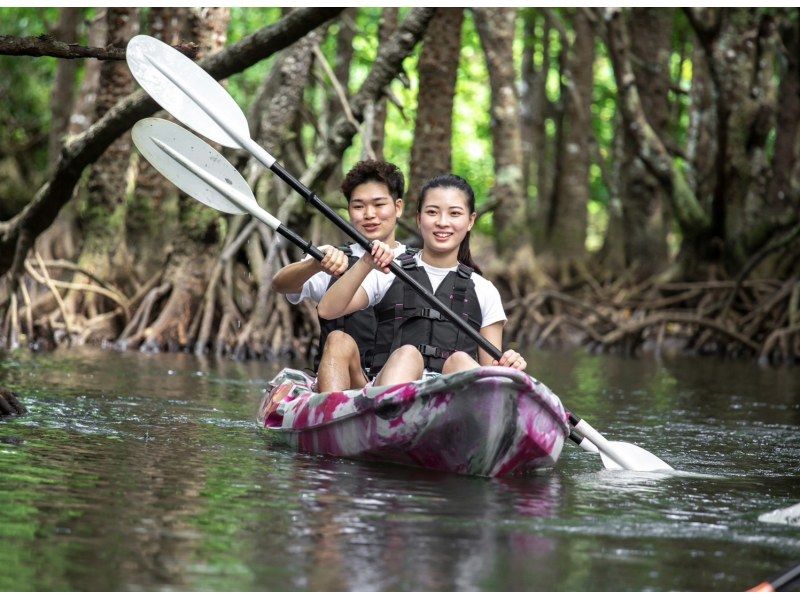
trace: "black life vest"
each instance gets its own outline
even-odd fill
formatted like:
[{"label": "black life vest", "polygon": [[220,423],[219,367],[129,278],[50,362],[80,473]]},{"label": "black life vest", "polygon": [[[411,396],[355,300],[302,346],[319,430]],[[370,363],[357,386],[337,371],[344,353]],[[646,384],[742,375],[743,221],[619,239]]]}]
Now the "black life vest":
[{"label": "black life vest", "polygon": [[[424,300],[408,285],[396,278],[382,299],[374,308],[377,325],[375,340],[375,354],[371,363],[371,372],[376,373],[382,368],[391,353],[402,345],[412,345],[418,348],[423,357],[426,369],[441,372],[445,360],[455,351],[463,351],[478,360],[478,344],[453,323]],[[473,269],[459,263],[457,270],[449,272],[433,294],[475,329],[480,330],[482,322],[482,314],[472,277]],[[414,256],[419,250],[408,250],[398,257],[400,264],[409,275],[432,292],[432,285],[424,268],[417,265]]]},{"label": "black life vest", "polygon": [[[371,359],[376,327],[376,322],[373,308],[367,308],[332,320],[319,318],[320,326],[320,338],[317,353],[314,359],[314,371],[318,370],[321,357],[328,335],[335,330],[342,330],[351,336],[355,341],[359,349],[362,367],[366,369]],[[354,265],[360,258],[353,255],[350,246],[338,247],[347,255],[349,264],[348,269]],[[327,289],[336,282],[339,277],[331,277]]]}]

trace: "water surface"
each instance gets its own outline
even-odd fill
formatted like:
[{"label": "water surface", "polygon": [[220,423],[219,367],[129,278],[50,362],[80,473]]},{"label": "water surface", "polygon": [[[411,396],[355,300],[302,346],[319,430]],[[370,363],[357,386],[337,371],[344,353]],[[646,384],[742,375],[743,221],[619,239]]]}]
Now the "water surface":
[{"label": "water surface", "polygon": [[4,562],[1,590],[743,590],[800,560],[800,528],[758,522],[758,514],[800,501],[800,371],[704,359],[685,359],[660,362],[581,354],[531,353],[528,369],[609,438],[640,444],[691,477],[604,471],[598,458],[567,446],[556,468],[532,477],[484,479],[293,453],[256,428],[253,418],[260,394],[281,365],[82,349],[35,356],[22,352],[0,356],[0,383],[17,390],[31,414],[0,423],[0,549]]}]

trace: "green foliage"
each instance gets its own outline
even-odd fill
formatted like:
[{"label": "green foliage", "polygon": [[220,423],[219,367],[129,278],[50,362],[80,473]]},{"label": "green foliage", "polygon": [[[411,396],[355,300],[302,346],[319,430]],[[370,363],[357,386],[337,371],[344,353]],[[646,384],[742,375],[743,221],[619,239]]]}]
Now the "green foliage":
[{"label": "green foliage", "polygon": [[[0,98],[3,108],[0,112],[0,157],[11,155],[34,144],[42,148],[35,153],[34,168],[43,169],[46,162],[46,134],[50,124],[50,100],[57,62],[56,58],[46,58],[19,56],[0,56]],[[19,37],[37,36],[49,33],[58,21],[58,8],[16,8],[0,8],[0,34]],[[45,143],[40,143],[44,135]]]},{"label": "green foliage", "polygon": [[[235,43],[262,28],[277,22],[281,17],[281,9],[276,7],[266,8],[232,8],[228,36],[228,45]],[[276,57],[272,56],[245,70],[245,71],[228,78],[227,83],[227,89],[240,105],[246,108],[253,100],[260,85],[266,77]]]}]

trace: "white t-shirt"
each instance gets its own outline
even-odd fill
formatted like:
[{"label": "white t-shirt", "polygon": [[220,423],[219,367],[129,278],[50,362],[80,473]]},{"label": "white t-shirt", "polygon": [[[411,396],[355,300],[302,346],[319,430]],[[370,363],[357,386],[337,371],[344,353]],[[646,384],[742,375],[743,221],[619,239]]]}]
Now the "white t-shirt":
[{"label": "white t-shirt", "polygon": [[[292,304],[298,304],[304,299],[310,299],[318,304],[327,290],[330,283],[331,277],[327,272],[319,272],[305,282],[300,293],[285,294],[285,298]],[[354,243],[349,245],[352,255],[359,258],[366,252],[360,245]],[[398,242],[393,251],[395,256],[400,255],[406,251],[406,246]],[[307,256],[302,260],[313,259],[311,256]]]},{"label": "white t-shirt", "polygon": [[[474,283],[482,316],[481,328],[485,327],[500,321],[506,322],[506,317],[499,292],[491,282],[477,273],[473,273],[471,279]],[[372,270],[361,284],[369,297],[369,306],[374,306],[382,300],[395,278],[392,272],[385,274],[376,270]],[[422,266],[428,275],[434,294],[442,281],[450,271],[457,271],[457,266],[450,268],[440,268],[432,266],[422,261],[421,251],[413,256],[418,266]]]}]

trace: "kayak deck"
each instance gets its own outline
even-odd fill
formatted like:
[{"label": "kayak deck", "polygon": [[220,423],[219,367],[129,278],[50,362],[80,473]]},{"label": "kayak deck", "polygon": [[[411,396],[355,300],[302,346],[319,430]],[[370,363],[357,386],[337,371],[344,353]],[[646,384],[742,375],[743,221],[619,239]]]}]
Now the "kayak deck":
[{"label": "kayak deck", "polygon": [[567,416],[558,398],[544,385],[522,372],[504,367],[484,367],[412,383],[328,393],[314,393],[314,378],[302,371],[284,368],[272,381],[259,409],[259,424],[298,451],[397,463],[456,473],[494,477],[549,467],[555,464],[568,434]]}]

